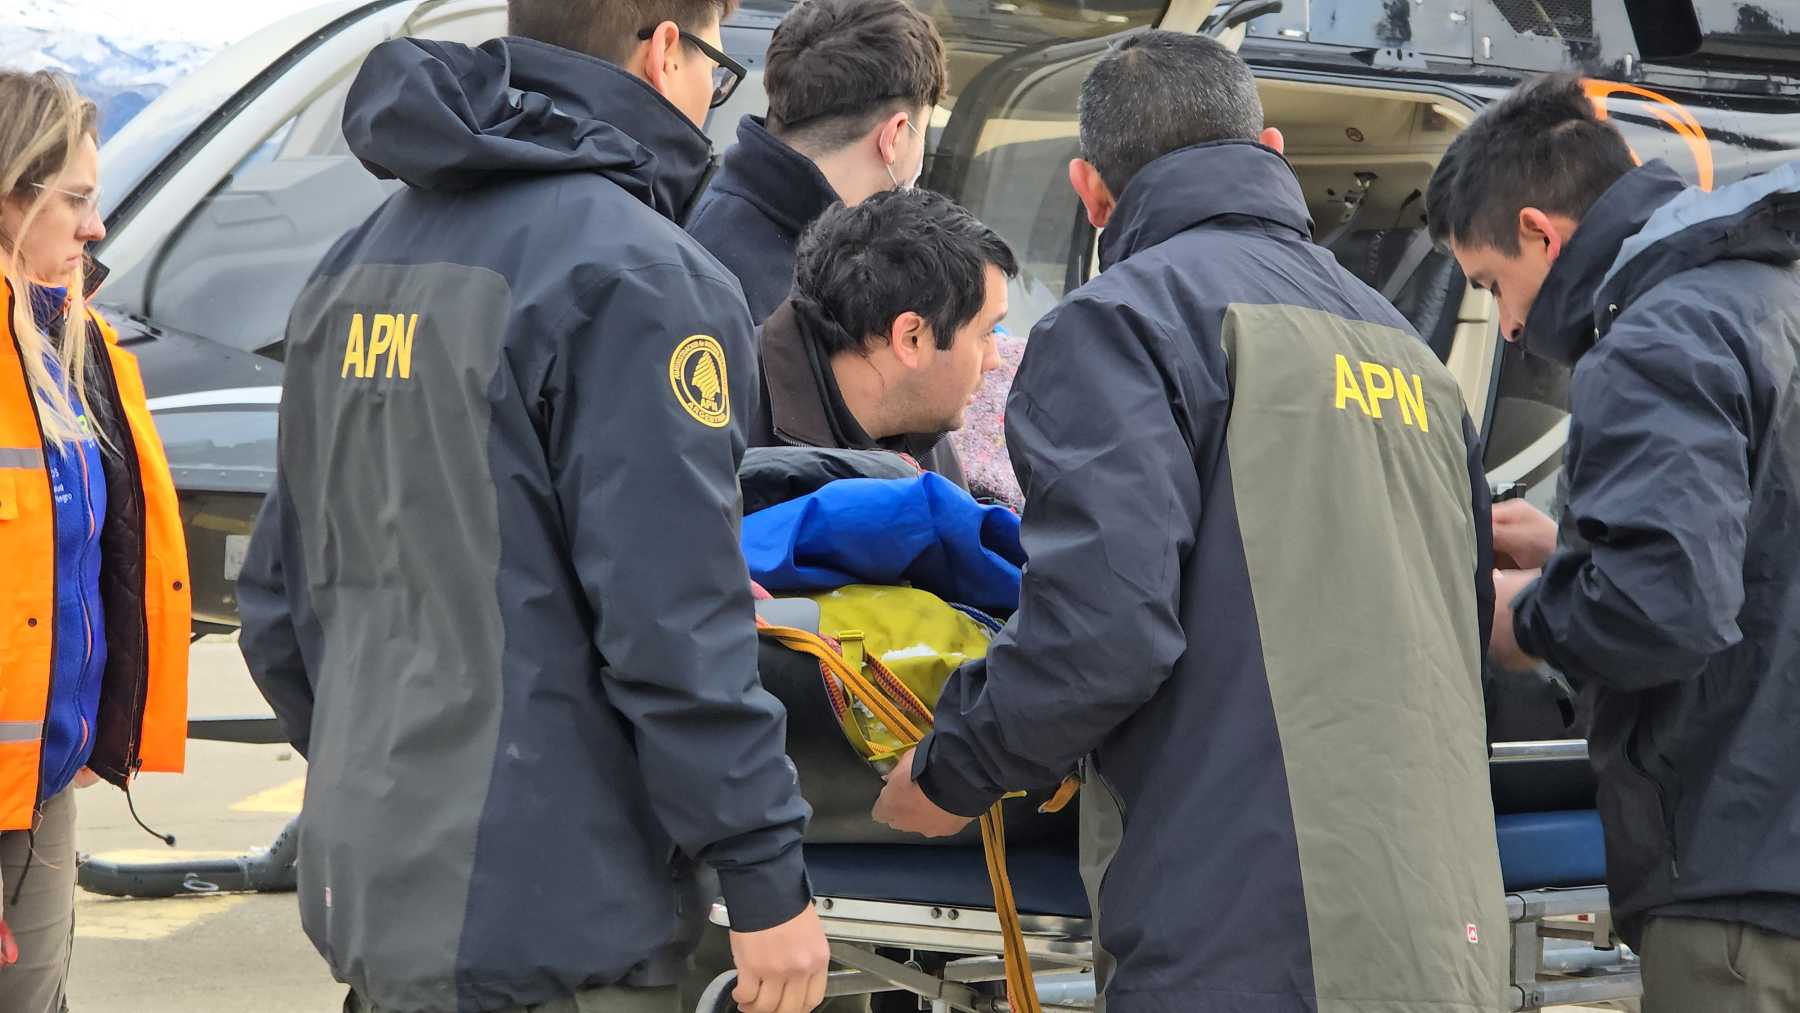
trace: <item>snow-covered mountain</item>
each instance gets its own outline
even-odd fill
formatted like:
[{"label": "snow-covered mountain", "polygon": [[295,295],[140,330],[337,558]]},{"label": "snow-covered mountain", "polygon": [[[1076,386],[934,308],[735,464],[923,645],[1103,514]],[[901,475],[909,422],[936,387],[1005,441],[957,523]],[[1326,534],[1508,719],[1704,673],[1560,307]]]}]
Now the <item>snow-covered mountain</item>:
[{"label": "snow-covered mountain", "polygon": [[218,49],[218,42],[158,21],[151,14],[158,4],[136,2],[119,5],[95,0],[0,0],[0,66],[26,70],[52,69],[71,74],[85,94],[100,104],[104,140],[182,76],[195,70]]}]

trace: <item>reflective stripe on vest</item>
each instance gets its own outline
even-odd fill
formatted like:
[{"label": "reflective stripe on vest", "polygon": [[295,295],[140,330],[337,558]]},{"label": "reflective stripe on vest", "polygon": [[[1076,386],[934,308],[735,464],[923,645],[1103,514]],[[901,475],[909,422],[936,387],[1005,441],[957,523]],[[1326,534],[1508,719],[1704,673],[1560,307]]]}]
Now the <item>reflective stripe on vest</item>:
[{"label": "reflective stripe on vest", "polygon": [[0,448],[0,468],[41,470],[46,466],[42,449],[37,447],[29,448]]},{"label": "reflective stripe on vest", "polygon": [[36,741],[42,734],[43,722],[11,721],[13,722],[0,722],[0,743]]}]

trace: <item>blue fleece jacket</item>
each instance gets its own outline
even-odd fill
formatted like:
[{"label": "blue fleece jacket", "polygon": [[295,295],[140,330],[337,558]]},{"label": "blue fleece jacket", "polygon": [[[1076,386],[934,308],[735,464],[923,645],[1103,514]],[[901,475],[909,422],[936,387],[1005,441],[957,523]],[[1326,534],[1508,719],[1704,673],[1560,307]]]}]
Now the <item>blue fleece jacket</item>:
[{"label": "blue fleece jacket", "polygon": [[[45,458],[53,493],[55,544],[55,601],[50,699],[46,712],[40,779],[40,800],[55,796],[67,787],[90,756],[107,654],[102,598],[100,593],[101,533],[107,509],[107,490],[98,442],[90,436],[68,445],[46,440]],[[68,292],[60,288],[34,287],[31,298],[38,328],[51,335],[59,333]],[[78,402],[76,407],[84,432],[90,429]],[[52,375],[62,381],[62,371],[51,361]]]}]

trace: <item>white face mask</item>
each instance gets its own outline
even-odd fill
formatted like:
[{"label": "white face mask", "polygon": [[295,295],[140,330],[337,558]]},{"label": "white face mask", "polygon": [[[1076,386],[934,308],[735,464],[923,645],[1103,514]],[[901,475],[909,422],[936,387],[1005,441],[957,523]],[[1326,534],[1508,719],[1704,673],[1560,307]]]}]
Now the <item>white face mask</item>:
[{"label": "white face mask", "polygon": [[[891,163],[884,166],[895,190],[909,190],[915,188],[923,171],[923,152],[922,150],[919,166],[908,183],[902,184],[893,173]],[[909,119],[906,125],[914,134],[920,136],[921,148],[923,149],[924,139]]]}]

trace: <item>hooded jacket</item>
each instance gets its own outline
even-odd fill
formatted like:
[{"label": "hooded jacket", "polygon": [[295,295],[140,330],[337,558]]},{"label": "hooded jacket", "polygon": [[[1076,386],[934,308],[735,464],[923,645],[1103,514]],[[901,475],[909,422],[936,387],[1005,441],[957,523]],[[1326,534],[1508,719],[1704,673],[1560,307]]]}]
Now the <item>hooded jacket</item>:
[{"label": "hooded jacket", "polygon": [[1800,335],[1800,164],[1709,192],[1688,188],[1668,166],[1655,161],[1624,176],[1593,206],[1551,269],[1528,316],[1524,340],[1529,351],[1573,365],[1564,478],[1568,496],[1556,555],[1514,604],[1517,641],[1580,684],[1591,716],[1590,749],[1597,772],[1613,909],[1623,937],[1635,946],[1650,915],[1686,916],[1745,922],[1788,936],[1800,936],[1800,765],[1793,746],[1800,691],[1800,394],[1796,381]]},{"label": "hooded jacket", "polygon": [[770,133],[761,117],[746,116],[739,124],[736,144],[724,154],[719,172],[697,204],[687,230],[731,271],[741,282],[753,321],[760,326],[788,296],[793,285],[797,245],[802,232],[840,197],[814,162]]},{"label": "hooded jacket", "polygon": [[1290,167],[1274,151],[1246,141],[1185,148],[1149,164],[1126,188],[1101,241],[1102,272],[1036,325],[1007,406],[1007,440],[1025,491],[1021,606],[984,660],[964,667],[948,683],[913,769],[926,796],[953,813],[976,815],[1005,791],[1053,785],[1090,751],[1089,803],[1115,809],[1123,831],[1099,888],[1101,944],[1118,962],[1106,996],[1113,1013],[1253,1013],[1394,1009],[1438,1013],[1504,1010],[1507,927],[1488,785],[1480,668],[1492,598],[1487,491],[1458,385],[1399,313],[1312,242],[1305,201]]},{"label": "hooded jacket", "polygon": [[784,749],[784,710],[758,685],[753,606],[739,540],[738,468],[755,391],[751,325],[735,280],[673,222],[700,186],[711,150],[703,134],[647,85],[611,64],[530,41],[503,38],[477,48],[401,39],[374,50],[349,93],[344,133],[369,170],[407,185],[328,253],[289,320],[277,483],[260,517],[240,586],[244,656],[291,739],[309,759],[307,804],[300,825],[300,905],[305,929],[337,974],[375,1006],[398,1013],[462,1013],[547,1002],[589,987],[674,982],[716,895],[700,865],[714,868],[738,931],[766,930],[799,914],[810,901],[799,845],[808,812]]}]

